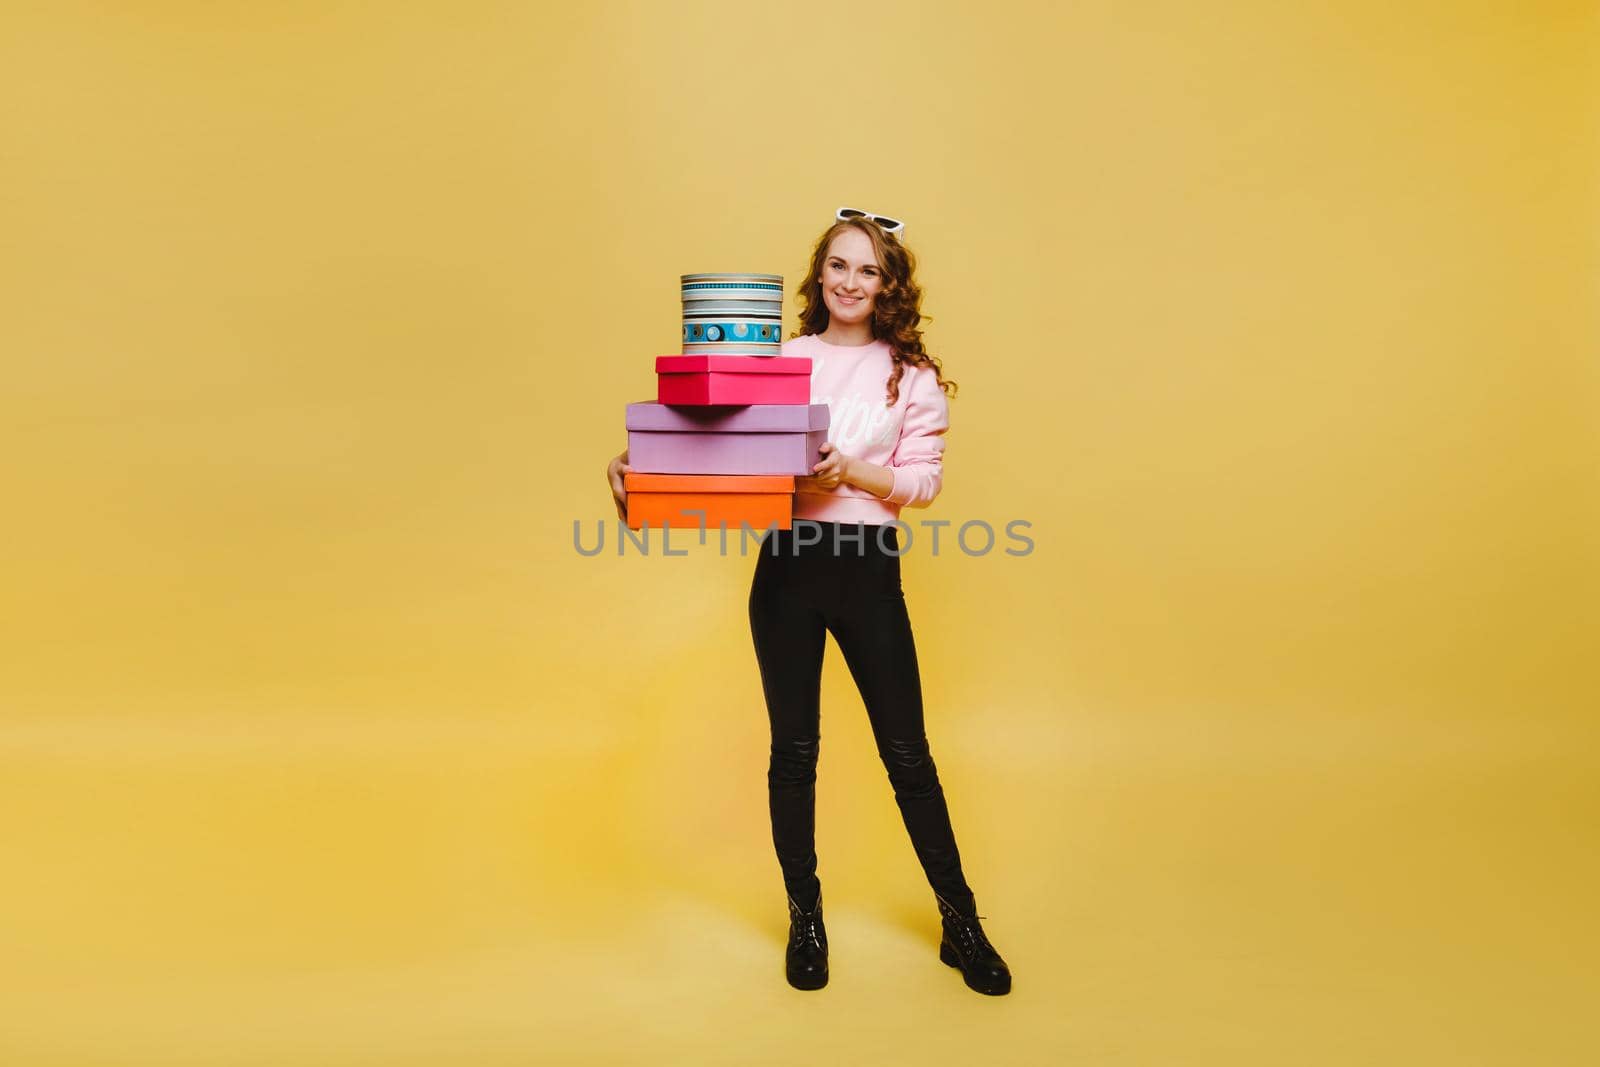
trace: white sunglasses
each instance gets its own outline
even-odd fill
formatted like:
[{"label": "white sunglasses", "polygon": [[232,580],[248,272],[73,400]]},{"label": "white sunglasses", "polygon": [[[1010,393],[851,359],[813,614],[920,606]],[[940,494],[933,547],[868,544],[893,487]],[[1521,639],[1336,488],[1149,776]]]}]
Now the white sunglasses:
[{"label": "white sunglasses", "polygon": [[902,237],[906,226],[902,221],[847,207],[840,207],[836,212],[836,220],[845,220],[853,218],[867,218],[882,227],[886,233],[892,234],[897,237]]}]

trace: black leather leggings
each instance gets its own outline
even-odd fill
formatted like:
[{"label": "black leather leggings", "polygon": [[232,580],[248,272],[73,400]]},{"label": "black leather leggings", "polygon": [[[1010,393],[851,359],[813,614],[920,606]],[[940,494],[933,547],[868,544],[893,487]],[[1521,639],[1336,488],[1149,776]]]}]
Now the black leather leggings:
[{"label": "black leather leggings", "polygon": [[749,597],[749,619],[772,731],[768,781],[773,840],[786,888],[800,906],[809,907],[818,892],[814,791],[819,750],[819,706],[825,632],[832,632],[862,697],[877,746],[914,849],[932,888],[954,906],[969,908],[973,896],[965,880],[944,794],[925,735],[921,687],[912,631],[900,579],[899,532],[895,527],[796,520],[794,529],[769,531],[763,539]]}]

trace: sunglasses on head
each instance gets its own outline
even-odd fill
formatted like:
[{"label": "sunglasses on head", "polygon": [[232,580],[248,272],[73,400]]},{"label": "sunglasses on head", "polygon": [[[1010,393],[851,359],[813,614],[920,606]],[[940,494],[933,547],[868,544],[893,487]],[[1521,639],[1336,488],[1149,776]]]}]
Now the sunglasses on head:
[{"label": "sunglasses on head", "polygon": [[845,220],[855,218],[865,218],[872,221],[884,229],[886,233],[893,234],[898,237],[903,236],[905,225],[902,221],[847,207],[841,207],[836,212],[836,220]]}]

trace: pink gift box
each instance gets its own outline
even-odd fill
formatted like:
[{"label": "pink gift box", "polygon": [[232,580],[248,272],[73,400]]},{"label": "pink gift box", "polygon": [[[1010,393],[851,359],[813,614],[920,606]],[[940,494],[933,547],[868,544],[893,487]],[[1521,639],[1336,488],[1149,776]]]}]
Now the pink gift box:
[{"label": "pink gift box", "polygon": [[656,358],[659,403],[675,405],[809,405],[812,361],[807,357],[721,355],[669,355]]},{"label": "pink gift box", "polygon": [[627,405],[626,428],[628,432],[629,466],[638,472],[684,474],[759,475],[811,475],[813,466],[823,459],[818,450],[827,439],[830,408],[825,404],[759,404],[744,406],[670,406],[658,403],[638,402]]}]

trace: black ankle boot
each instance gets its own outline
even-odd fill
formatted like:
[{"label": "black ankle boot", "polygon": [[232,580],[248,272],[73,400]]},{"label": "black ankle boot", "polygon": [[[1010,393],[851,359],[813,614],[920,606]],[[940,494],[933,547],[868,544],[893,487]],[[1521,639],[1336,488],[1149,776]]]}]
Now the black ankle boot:
[{"label": "black ankle boot", "polygon": [[975,991],[989,995],[1005,995],[1011,990],[1011,974],[1005,962],[987,938],[976,914],[964,915],[935,893],[942,919],[943,936],[940,947],[940,960],[961,970],[966,984]]},{"label": "black ankle boot", "polygon": [[812,990],[823,988],[828,982],[827,939],[823,921],[821,892],[819,888],[816,903],[810,912],[803,911],[789,896],[790,932],[786,955],[786,974],[788,982],[797,989]]}]

